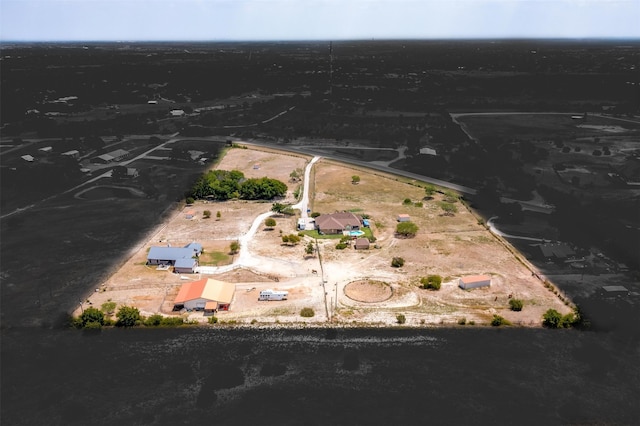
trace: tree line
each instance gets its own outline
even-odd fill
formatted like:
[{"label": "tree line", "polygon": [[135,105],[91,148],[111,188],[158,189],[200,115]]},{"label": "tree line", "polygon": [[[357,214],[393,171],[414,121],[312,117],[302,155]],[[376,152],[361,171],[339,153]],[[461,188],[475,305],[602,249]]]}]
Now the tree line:
[{"label": "tree line", "polygon": [[237,198],[249,200],[270,199],[286,195],[287,188],[286,184],[278,180],[265,177],[261,178],[254,178],[246,179],[243,173],[237,170],[228,171],[224,170],[211,170],[200,177],[194,184],[188,194],[188,198],[199,199],[207,198],[222,201]]}]

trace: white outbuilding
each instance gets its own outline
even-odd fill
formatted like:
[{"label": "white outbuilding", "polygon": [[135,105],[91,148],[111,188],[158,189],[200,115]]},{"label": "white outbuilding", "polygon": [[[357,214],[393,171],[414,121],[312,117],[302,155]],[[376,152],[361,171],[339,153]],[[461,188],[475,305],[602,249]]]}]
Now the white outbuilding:
[{"label": "white outbuilding", "polygon": [[486,275],[473,275],[471,276],[467,276],[459,278],[459,287],[462,289],[471,289],[485,287],[489,287],[491,284],[491,277]]}]

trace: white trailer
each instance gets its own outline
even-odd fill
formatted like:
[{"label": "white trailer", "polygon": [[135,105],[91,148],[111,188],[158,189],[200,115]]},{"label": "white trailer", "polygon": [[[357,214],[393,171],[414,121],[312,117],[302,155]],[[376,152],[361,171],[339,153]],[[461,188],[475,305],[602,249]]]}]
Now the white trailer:
[{"label": "white trailer", "polygon": [[288,295],[288,291],[277,291],[269,289],[261,291],[260,292],[258,300],[262,301],[279,300],[287,300]]}]

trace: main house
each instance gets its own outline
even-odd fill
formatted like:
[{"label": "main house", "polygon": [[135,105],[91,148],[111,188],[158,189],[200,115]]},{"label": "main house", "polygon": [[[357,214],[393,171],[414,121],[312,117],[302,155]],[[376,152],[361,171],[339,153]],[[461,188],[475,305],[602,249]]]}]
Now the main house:
[{"label": "main house", "polygon": [[344,231],[348,231],[359,230],[361,225],[361,218],[353,213],[349,212],[337,212],[335,213],[322,215],[318,216],[315,220],[316,227],[319,233],[324,234],[340,234]]},{"label": "main house", "polygon": [[202,252],[202,246],[198,243],[193,242],[183,247],[155,246],[150,248],[147,258],[147,264],[152,265],[169,265],[174,266],[175,273],[193,273],[198,264],[197,258]]},{"label": "main house", "polygon": [[190,310],[203,310],[209,312],[224,311],[228,311],[235,293],[235,284],[216,280],[210,278],[206,278],[201,280],[190,282],[183,284],[179,292],[174,301],[174,310],[180,310],[184,308]]}]

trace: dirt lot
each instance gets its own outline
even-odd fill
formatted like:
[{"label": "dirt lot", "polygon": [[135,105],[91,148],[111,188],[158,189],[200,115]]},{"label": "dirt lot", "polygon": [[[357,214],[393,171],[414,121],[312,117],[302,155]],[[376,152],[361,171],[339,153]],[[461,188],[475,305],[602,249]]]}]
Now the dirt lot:
[{"label": "dirt lot", "polygon": [[[340,163],[322,159],[314,165],[311,186],[311,210],[323,213],[345,210],[368,214],[377,247],[369,250],[335,249],[336,239],[318,239],[319,255],[305,256],[304,247],[311,238],[306,236],[297,246],[282,245],[281,234],[295,233],[296,217],[275,217],[277,224],[272,231],[260,226],[248,245],[249,266],[211,277],[236,283],[236,291],[230,311],[217,313],[219,320],[264,324],[292,322],[323,323],[330,319],[333,323],[370,325],[395,323],[397,313],[405,314],[408,325],[433,324],[456,324],[461,318],[485,325],[496,313],[519,325],[535,326],[540,324],[542,313],[551,307],[565,313],[570,311],[504,244],[489,233],[466,207],[457,201],[458,212],[453,216],[444,216],[438,204],[445,195],[437,192],[432,199],[424,199],[424,189],[415,182],[406,183],[391,176],[351,168]],[[158,312],[167,315],[180,315],[171,312],[175,296],[184,282],[201,278],[198,274],[182,275],[145,266],[147,249],[153,245],[184,245],[192,241],[200,242],[204,248],[203,263],[220,266],[235,262],[237,258],[228,254],[229,243],[248,231],[253,220],[260,214],[270,211],[271,203],[235,201],[212,203],[198,202],[177,213],[114,275],[101,285],[89,300],[96,307],[108,300],[137,307],[146,315]],[[290,190],[285,202],[294,204],[293,192],[301,183],[289,182],[289,175],[295,168],[303,168],[311,158],[268,150],[232,149],[218,162],[217,169],[241,169],[247,177],[268,177],[287,182]],[[392,296],[379,302],[365,302],[367,298],[365,285],[358,288],[358,302],[346,296],[344,287],[351,282],[370,279],[391,286]],[[457,288],[457,278],[470,274],[487,274],[492,276],[492,287],[467,291]],[[420,229],[414,238],[405,239],[394,236],[397,214],[407,213]],[[288,301],[257,301],[259,291],[267,288],[290,291]],[[441,290],[431,291],[418,288],[419,279],[429,274],[440,274],[444,279]],[[510,312],[508,305],[509,296],[523,300],[523,312]],[[313,307],[316,316],[304,319],[298,314],[303,307]],[[390,267],[392,257],[402,257],[406,262],[402,268]],[[201,312],[180,314],[199,321],[205,320]],[[350,182],[355,173],[362,179],[356,186]],[[204,209],[212,212],[212,218],[203,218]],[[186,211],[193,211],[193,219],[187,219]],[[413,202],[409,205],[402,202],[408,198]]]}]

